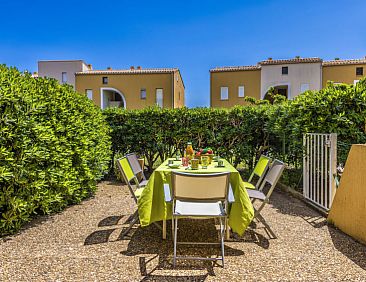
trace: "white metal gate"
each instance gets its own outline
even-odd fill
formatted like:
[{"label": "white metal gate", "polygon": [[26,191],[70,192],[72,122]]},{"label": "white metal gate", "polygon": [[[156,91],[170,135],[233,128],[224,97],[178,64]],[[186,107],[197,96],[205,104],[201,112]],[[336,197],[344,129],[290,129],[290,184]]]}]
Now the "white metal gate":
[{"label": "white metal gate", "polygon": [[304,134],[304,147],[303,170],[303,196],[318,207],[327,211],[330,209],[336,190],[336,185],[334,177],[337,167],[337,136],[335,133],[329,134],[307,133],[309,134]]}]

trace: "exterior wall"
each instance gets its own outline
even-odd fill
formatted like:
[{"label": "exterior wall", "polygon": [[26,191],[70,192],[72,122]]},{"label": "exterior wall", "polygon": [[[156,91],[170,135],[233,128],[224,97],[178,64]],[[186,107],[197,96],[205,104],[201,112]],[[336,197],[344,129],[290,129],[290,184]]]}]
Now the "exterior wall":
[{"label": "exterior wall", "polygon": [[[211,72],[210,75],[210,107],[216,107],[227,108],[232,107],[236,105],[243,105],[247,104],[242,97],[238,97],[238,86],[244,86],[245,90],[244,97],[249,96],[260,100],[261,72],[259,68],[258,70],[245,70],[233,71]],[[229,93],[229,100],[221,100],[221,87],[228,87]]]},{"label": "exterior wall", "polygon": [[366,145],[362,144],[363,145],[352,145],[351,149],[346,162],[345,168],[330,211],[329,213],[328,220],[347,234],[360,241],[366,244],[366,191],[365,187],[366,179]]},{"label": "exterior wall", "polygon": [[[114,88],[123,94],[126,101],[126,109],[141,109],[146,107],[156,105],[156,88],[163,88],[163,108],[172,108],[172,96],[173,84],[172,73],[164,73],[162,74],[85,74],[76,74],[76,91],[85,94],[87,89],[91,89],[93,92],[93,100],[96,105],[101,106],[101,88]],[[146,88],[146,99],[140,99],[140,92],[141,88]],[[108,77],[108,84],[102,84],[102,77]]]},{"label": "exterior wall", "polygon": [[[322,66],[320,62],[318,63],[309,63],[287,64],[265,65],[261,65],[261,94],[260,98],[263,99],[269,88],[280,85],[288,85],[288,98],[291,99],[300,94],[301,94],[300,88],[302,84],[306,83],[309,84],[309,90],[320,90],[322,85],[321,83],[322,79]],[[282,67],[286,66],[288,67],[288,75],[282,75]]]},{"label": "exterior wall", "polygon": [[180,74],[177,70],[174,74],[174,108],[180,108],[184,106],[185,104],[185,90],[184,85]]},{"label": "exterior wall", "polygon": [[[323,88],[327,86],[326,85],[328,81],[332,81],[336,83],[341,83],[354,84],[354,80],[359,80],[364,77],[366,76],[366,64],[354,64],[350,65],[339,65],[323,66],[323,82],[322,84]],[[356,67],[363,67],[364,75],[362,76],[356,76]]]},{"label": "exterior wall", "polygon": [[62,72],[67,72],[67,81],[66,83],[71,85],[75,88],[75,73],[82,71],[87,67],[83,61],[79,60],[73,61],[38,61],[38,77],[48,77],[57,79],[62,84]]}]

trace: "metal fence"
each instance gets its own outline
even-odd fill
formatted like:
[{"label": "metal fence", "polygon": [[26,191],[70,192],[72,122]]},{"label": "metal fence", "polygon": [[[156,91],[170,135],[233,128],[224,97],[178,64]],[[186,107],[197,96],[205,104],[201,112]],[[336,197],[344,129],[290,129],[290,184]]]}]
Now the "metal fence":
[{"label": "metal fence", "polygon": [[336,185],[334,177],[337,167],[337,135],[333,133],[329,134],[308,133],[303,136],[304,147],[303,170],[303,193],[304,197],[317,207],[326,211],[330,209],[336,190]]}]

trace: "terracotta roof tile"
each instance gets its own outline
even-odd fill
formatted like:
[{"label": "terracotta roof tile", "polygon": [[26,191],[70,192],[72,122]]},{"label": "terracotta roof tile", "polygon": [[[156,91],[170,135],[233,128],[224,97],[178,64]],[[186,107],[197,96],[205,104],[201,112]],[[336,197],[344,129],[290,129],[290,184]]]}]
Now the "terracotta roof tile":
[{"label": "terracotta roof tile", "polygon": [[270,59],[272,60],[265,60],[258,63],[261,65],[272,65],[285,64],[289,64],[308,63],[321,63],[322,61],[323,60],[317,57],[310,57],[308,58],[302,58],[284,59],[280,59],[276,60]]},{"label": "terracotta roof tile", "polygon": [[149,68],[145,69],[134,69],[114,70],[93,70],[89,71],[77,72],[76,75],[86,75],[105,74],[146,74],[165,73],[172,73],[180,70],[177,68]]},{"label": "terracotta roof tile", "polygon": [[342,65],[349,65],[362,64],[366,64],[366,58],[362,59],[354,59],[336,60],[324,61],[323,64],[323,66],[327,66]]},{"label": "terracotta roof tile", "polygon": [[210,72],[224,72],[239,71],[256,70],[260,70],[260,66],[254,65],[250,66],[232,66],[222,67],[218,67],[211,69],[210,68]]}]

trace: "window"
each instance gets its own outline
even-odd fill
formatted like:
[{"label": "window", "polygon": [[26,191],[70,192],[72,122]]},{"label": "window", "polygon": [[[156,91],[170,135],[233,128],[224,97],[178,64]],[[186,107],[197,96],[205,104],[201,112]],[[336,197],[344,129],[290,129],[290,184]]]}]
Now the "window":
[{"label": "window", "polygon": [[363,75],[363,67],[356,67],[356,74],[357,76],[362,75]]},{"label": "window", "polygon": [[227,100],[229,99],[228,94],[228,87],[221,87],[221,100]]},{"label": "window", "polygon": [[302,83],[300,87],[300,93],[304,93],[306,91],[310,89],[309,84],[310,83]]},{"label": "window", "polygon": [[143,87],[140,91],[140,98],[145,100],[146,98],[146,89],[144,88]]},{"label": "window", "polygon": [[238,89],[238,97],[244,97],[245,93],[245,89],[244,86],[239,86]]},{"label": "window", "polygon": [[288,75],[288,67],[286,66],[287,67],[282,67],[282,75]]},{"label": "window", "polygon": [[104,84],[108,84],[108,77],[102,77],[102,83]]},{"label": "window", "polygon": [[67,83],[67,72],[62,72],[62,83]]},{"label": "window", "polygon": [[86,89],[86,93],[87,97],[91,100],[93,99],[93,93],[91,89]]},{"label": "window", "polygon": [[163,89],[156,89],[156,103],[159,107],[163,108]]}]

